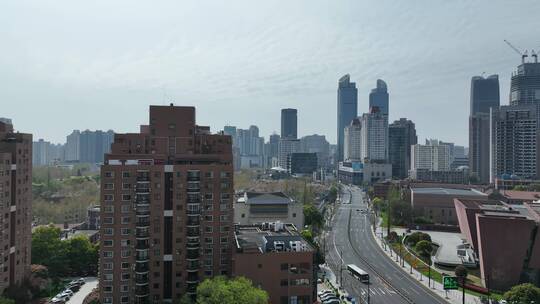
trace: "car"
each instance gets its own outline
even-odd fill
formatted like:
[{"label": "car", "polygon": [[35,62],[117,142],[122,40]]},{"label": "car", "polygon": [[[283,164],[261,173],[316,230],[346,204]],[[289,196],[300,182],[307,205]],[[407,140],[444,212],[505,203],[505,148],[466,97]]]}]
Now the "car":
[{"label": "car", "polygon": [[81,284],[85,284],[85,279],[84,278],[80,278],[75,281],[79,282]]},{"label": "car", "polygon": [[69,300],[69,298],[70,298],[68,294],[62,293],[58,294],[54,297],[57,299],[65,301]]},{"label": "car", "polygon": [[74,292],[68,288],[69,289],[66,289],[62,292],[66,294],[67,294],[71,297],[73,296]]},{"label": "car", "polygon": [[49,303],[54,304],[64,304],[66,301],[65,300],[54,297]]},{"label": "car", "polygon": [[80,290],[80,285],[74,284],[72,285],[68,285],[66,290],[70,290],[75,293],[76,292]]}]

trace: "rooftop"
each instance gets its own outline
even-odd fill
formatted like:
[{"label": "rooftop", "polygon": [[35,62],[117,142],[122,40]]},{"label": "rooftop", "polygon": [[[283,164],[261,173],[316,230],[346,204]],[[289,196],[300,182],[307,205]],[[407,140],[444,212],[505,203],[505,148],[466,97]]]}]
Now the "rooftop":
[{"label": "rooftop", "polygon": [[301,237],[296,229],[293,225],[278,222],[274,223],[264,223],[260,225],[242,226],[235,226],[235,236],[237,244],[237,249],[243,252],[263,253],[272,252],[294,252],[313,251],[313,250],[309,243]]},{"label": "rooftop", "polygon": [[524,191],[505,190],[500,192],[502,196],[503,196],[511,200],[534,201],[540,199],[540,192]]},{"label": "rooftop", "polygon": [[411,188],[411,192],[415,194],[425,194],[444,195],[467,196],[473,196],[484,197],[488,195],[486,194],[481,192],[473,189],[461,189],[439,188]]},{"label": "rooftop", "polygon": [[239,196],[236,203],[242,203],[264,205],[287,205],[293,202],[292,199],[282,192],[245,192],[244,194]]}]

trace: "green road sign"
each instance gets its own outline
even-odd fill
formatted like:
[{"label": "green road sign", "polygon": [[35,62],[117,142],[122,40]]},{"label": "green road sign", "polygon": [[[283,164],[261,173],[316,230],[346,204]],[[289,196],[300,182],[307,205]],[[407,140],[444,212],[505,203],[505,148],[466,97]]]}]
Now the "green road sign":
[{"label": "green road sign", "polygon": [[457,277],[445,276],[443,278],[443,284],[444,290],[457,290],[458,288],[458,279]]}]

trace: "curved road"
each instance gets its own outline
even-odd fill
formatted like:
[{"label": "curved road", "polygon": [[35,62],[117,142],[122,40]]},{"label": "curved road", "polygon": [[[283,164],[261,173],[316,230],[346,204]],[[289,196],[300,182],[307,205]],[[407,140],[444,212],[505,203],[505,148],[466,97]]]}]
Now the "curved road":
[{"label": "curved road", "polygon": [[[370,274],[371,283],[369,287],[370,303],[397,304],[408,304],[412,303],[423,304],[447,304],[447,302],[411,278],[394,262],[385,255],[377,244],[370,230],[371,226],[367,214],[361,213],[359,209],[367,209],[367,205],[363,203],[363,193],[358,187],[344,187],[344,193],[342,193],[342,203],[336,213],[331,224],[331,229],[326,238],[327,262],[339,278],[341,265],[355,264]],[[342,275],[345,289],[357,299],[364,299],[359,303],[366,303],[368,286],[351,277],[346,270],[342,270]]]}]

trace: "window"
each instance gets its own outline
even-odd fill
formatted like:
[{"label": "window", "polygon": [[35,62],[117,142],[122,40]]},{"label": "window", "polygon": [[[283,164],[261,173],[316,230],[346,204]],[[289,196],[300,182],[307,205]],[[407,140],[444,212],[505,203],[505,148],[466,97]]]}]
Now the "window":
[{"label": "window", "polygon": [[104,235],[112,236],[114,233],[114,229],[112,228],[104,228]]},{"label": "window", "polygon": [[206,193],[205,195],[205,199],[208,200],[213,200],[213,194],[211,193]]},{"label": "window", "polygon": [[113,245],[113,240],[103,240],[103,246],[106,247],[112,247]]},{"label": "window", "polygon": [[130,235],[131,233],[131,229],[127,228],[121,228],[121,235]]},{"label": "window", "polygon": [[130,176],[130,172],[122,172],[122,177],[125,178],[129,178]]},{"label": "window", "polygon": [[123,217],[121,218],[121,222],[122,224],[126,224],[130,223],[130,219],[132,218],[129,217]]},{"label": "window", "polygon": [[229,219],[228,215],[221,215],[220,217],[220,221],[224,222],[228,221],[228,217]]},{"label": "window", "polygon": [[121,253],[122,258],[126,258],[131,256],[131,251],[129,250],[122,250]]},{"label": "window", "polygon": [[205,226],[205,232],[208,233],[212,233],[213,231],[213,227],[211,226]]},{"label": "window", "polygon": [[112,258],[113,256],[113,251],[103,251],[103,257],[106,258]]},{"label": "window", "polygon": [[204,239],[205,243],[210,244],[214,243],[213,242],[213,238],[211,237],[205,237]]},{"label": "window", "polygon": [[282,262],[281,267],[282,272],[284,270],[288,270],[288,264],[287,263],[283,263]]},{"label": "window", "polygon": [[245,218],[245,214],[243,212],[241,215],[242,218]]},{"label": "window", "polygon": [[221,225],[220,230],[222,233],[229,232],[230,230],[229,226],[222,226]]},{"label": "window", "polygon": [[292,216],[294,219],[296,217],[296,213],[293,213]]},{"label": "window", "polygon": [[124,213],[129,213],[131,210],[131,206],[129,205],[121,205],[121,212]]},{"label": "window", "polygon": [[113,213],[114,211],[114,206],[109,205],[105,205],[104,207],[103,205],[103,212],[106,213]]},{"label": "window", "polygon": [[211,215],[206,215],[205,217],[205,221],[207,221],[212,222],[213,220],[213,216]]},{"label": "window", "polygon": [[124,190],[128,190],[131,189],[131,184],[127,183],[123,183],[122,185],[122,189]]},{"label": "window", "polygon": [[106,171],[105,173],[105,177],[108,178],[113,178],[114,176],[114,172],[110,171]]},{"label": "window", "polygon": [[208,171],[210,172],[205,172],[205,177],[210,179],[213,178],[213,171]]},{"label": "window", "polygon": [[121,288],[121,292],[129,292],[129,285],[121,285],[120,290]]},{"label": "window", "polygon": [[221,237],[220,239],[220,243],[223,244],[229,243],[228,242],[228,237]]},{"label": "window", "polygon": [[106,224],[113,224],[114,222],[113,217],[104,217],[103,219],[103,223]]},{"label": "window", "polygon": [[122,281],[126,281],[130,279],[130,274],[128,273],[122,273],[121,278]]},{"label": "window", "polygon": [[124,262],[122,262],[121,265],[121,269],[129,269],[130,265],[130,263]]},{"label": "window", "polygon": [[112,270],[113,268],[113,263],[104,263],[103,265],[103,269],[106,270]]},{"label": "window", "polygon": [[114,195],[110,194],[105,194],[104,197],[104,201],[114,201]]},{"label": "window", "polygon": [[126,247],[130,245],[130,240],[126,239],[122,239],[121,241],[121,245],[122,247]]},{"label": "window", "polygon": [[109,293],[107,292],[112,292],[113,290],[113,286],[104,286],[104,292]]},{"label": "window", "polygon": [[121,299],[121,303],[128,303],[129,301],[129,296],[122,296]]},{"label": "window", "polygon": [[104,274],[104,281],[112,281],[113,279],[113,274],[111,273],[107,274]]},{"label": "window", "polygon": [[131,195],[127,194],[122,194],[122,201],[130,201],[131,199]]},{"label": "window", "polygon": [[114,184],[112,183],[105,183],[104,186],[104,190],[114,190]]},{"label": "window", "polygon": [[211,248],[204,248],[204,251],[203,251],[205,255],[212,255],[213,251],[213,249]]},{"label": "window", "polygon": [[230,172],[226,172],[222,171],[221,173],[220,171],[220,177],[223,178],[228,178],[232,175],[231,174]]}]

